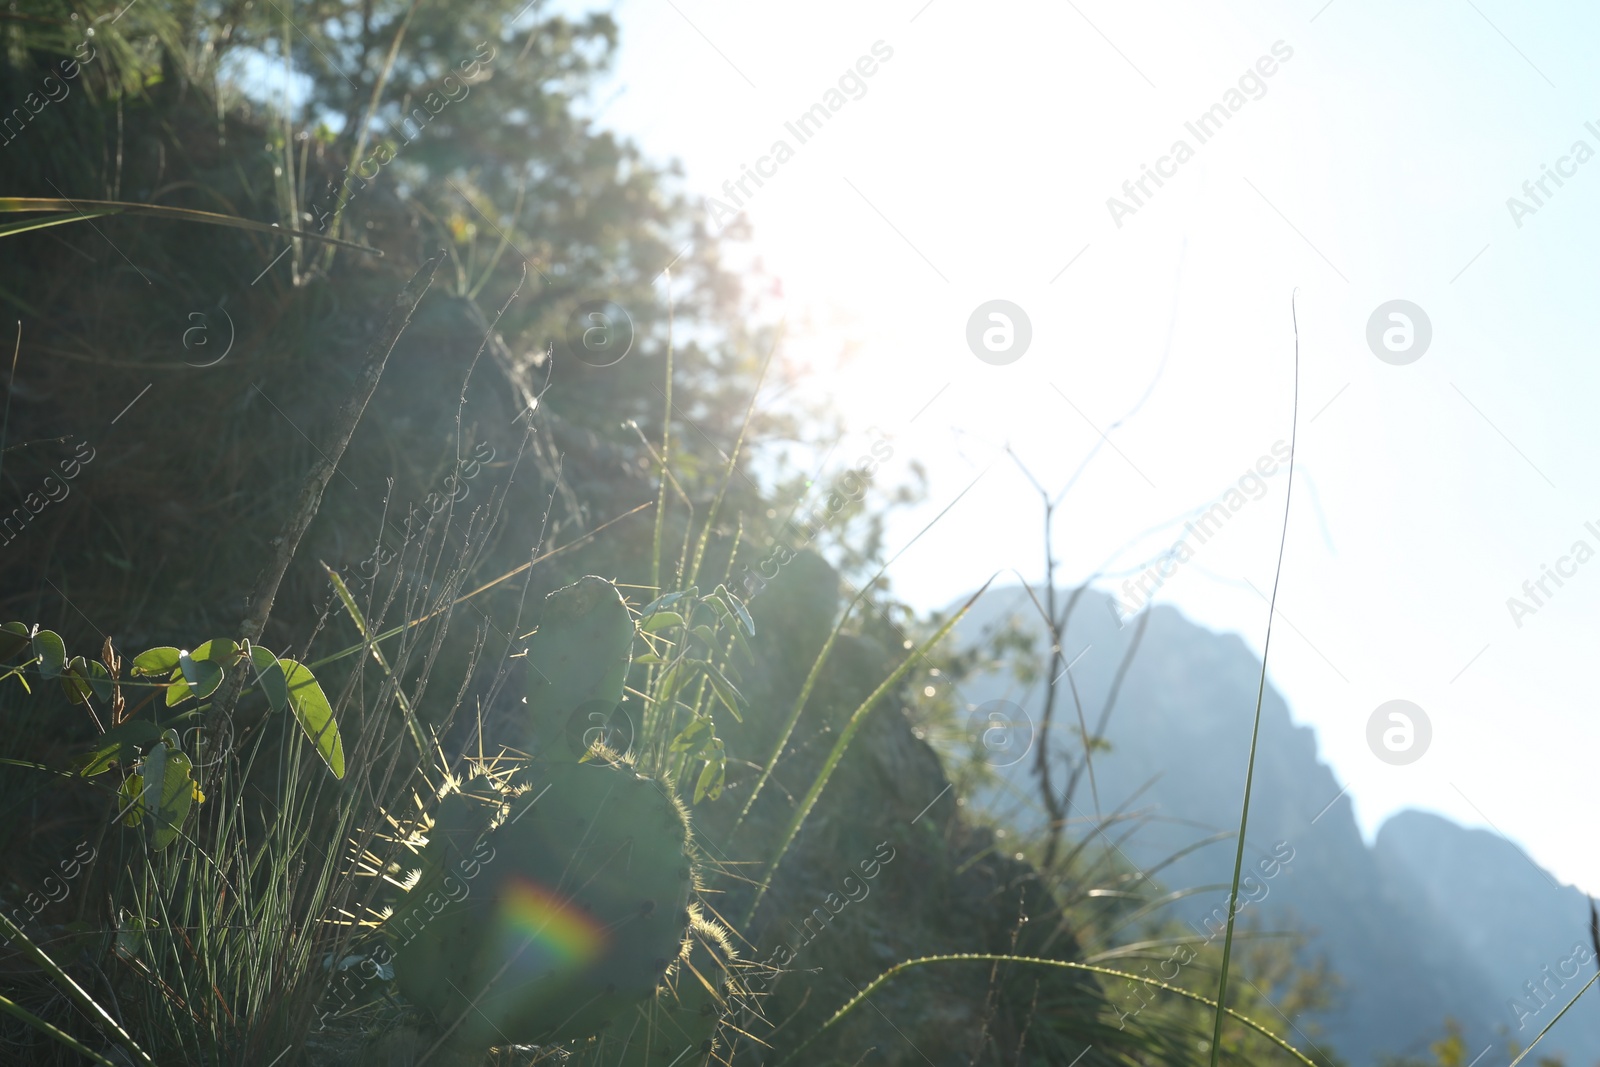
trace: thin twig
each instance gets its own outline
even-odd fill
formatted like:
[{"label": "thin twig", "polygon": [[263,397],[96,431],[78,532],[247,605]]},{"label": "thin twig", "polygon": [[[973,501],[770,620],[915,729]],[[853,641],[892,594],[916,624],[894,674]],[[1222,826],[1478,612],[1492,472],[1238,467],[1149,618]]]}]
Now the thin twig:
[{"label": "thin twig", "polygon": [[[1075,767],[1063,792],[1062,808],[1070,807],[1083,770],[1087,766],[1092,774],[1092,765],[1089,761],[1091,745],[1104,739],[1109,720],[1132,662],[1140,646],[1150,618],[1150,611],[1144,611],[1115,674],[1099,719],[1085,751],[1085,763]],[[1096,796],[1096,811],[1098,816],[1098,802]]]}]

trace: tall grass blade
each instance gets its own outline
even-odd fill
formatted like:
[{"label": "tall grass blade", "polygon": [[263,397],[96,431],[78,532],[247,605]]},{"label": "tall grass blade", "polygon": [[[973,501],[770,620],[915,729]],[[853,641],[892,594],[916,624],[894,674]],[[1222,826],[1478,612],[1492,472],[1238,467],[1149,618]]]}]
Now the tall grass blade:
[{"label": "tall grass blade", "polygon": [[0,912],[0,932],[16,944],[41,967],[52,980],[81,1008],[89,1015],[91,1021],[111,1038],[126,1049],[140,1062],[154,1066],[154,1062],[102,1006],[4,914]]},{"label": "tall grass blade", "polygon": [[[319,241],[367,253],[382,256],[381,250],[306,231],[285,228],[240,217],[193,209],[133,202],[81,199],[0,197],[0,213],[19,213],[48,211],[62,213],[39,220],[31,220],[25,225],[20,223],[0,229],[0,235],[69,222],[119,214],[146,215],[175,220],[194,222],[267,234]],[[73,218],[64,217],[69,212]]]},{"label": "tall grass blade", "polygon": [[1219,987],[1210,1052],[1210,1067],[1217,1067],[1220,1055],[1220,1044],[1238,902],[1238,898],[1261,718],[1261,713],[1276,600],[1278,593],[1289,519],[1298,424],[1299,346],[1297,315],[1292,295],[1291,312],[1294,329],[1294,394],[1291,427],[1291,437],[1283,521],[1265,636],[1240,823],[1237,838],[1235,862],[1230,890],[1227,924],[1220,967]]},{"label": "tall grass blade", "polygon": [[715,520],[732,478],[753,417],[755,405],[778,347],[781,343],[784,325],[780,322],[772,347],[763,363],[757,380],[752,389],[749,401],[734,446],[729,455],[719,487],[706,516],[692,562],[683,584],[689,586],[694,584],[699,572]]},{"label": "tall grass blade", "polygon": [[[327,573],[341,602],[375,661],[383,671],[386,678],[393,679],[393,673],[381,650],[374,641],[363,614],[338,572],[324,562],[323,567]],[[423,732],[412,707],[402,688],[397,684],[395,690],[396,701],[402,712],[408,729],[423,764],[427,764],[429,756]]]},{"label": "tall grass blade", "polygon": [[1152,978],[1092,965],[1044,958],[998,954],[950,954],[924,957],[904,961],[891,967],[863,988],[831,1017],[791,1051],[776,1067],[783,1067],[792,1061],[813,1041],[887,982],[910,968],[926,965],[959,962],[1012,963],[1079,971],[1137,982],[1220,1010],[1273,1042],[1307,1067],[1318,1067],[1315,1063],[1284,1040],[1243,1014],[1222,1006],[1206,997]]},{"label": "tall grass blade", "polygon": [[661,583],[661,557],[667,500],[668,468],[670,457],[670,423],[672,412],[672,397],[674,346],[674,320],[671,287],[672,277],[669,268],[663,272],[666,279],[668,294],[668,340],[665,364],[665,383],[661,453],[660,457],[661,475],[653,535],[651,567],[651,583],[658,595],[663,591]]},{"label": "tall grass blade", "polygon": [[30,1026],[41,1031],[81,1055],[107,1067],[119,1067],[113,1061],[84,1045],[76,1039],[47,1021],[40,1018],[0,994],[0,1010],[17,1017]]},{"label": "tall grass blade", "polygon": [[[1535,1037],[1532,1043],[1517,1056],[1507,1067],[1515,1067],[1522,1062],[1573,1005],[1600,977],[1600,970],[1590,979]],[[1548,1063],[1553,1061],[1541,1060],[1540,1063]]]}]

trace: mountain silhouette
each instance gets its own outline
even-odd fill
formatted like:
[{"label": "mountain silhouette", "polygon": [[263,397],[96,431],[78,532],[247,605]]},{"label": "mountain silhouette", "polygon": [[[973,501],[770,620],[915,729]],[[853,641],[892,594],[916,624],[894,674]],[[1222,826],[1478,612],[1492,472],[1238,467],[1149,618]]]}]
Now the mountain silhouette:
[{"label": "mountain silhouette", "polygon": [[[1490,1048],[1476,1067],[1506,1067],[1508,1041],[1527,1045],[1594,973],[1585,895],[1559,884],[1514,844],[1488,830],[1468,829],[1435,815],[1407,810],[1388,819],[1369,848],[1359,833],[1348,794],[1318,756],[1314,731],[1293,722],[1284,698],[1269,686],[1264,695],[1245,859],[1246,868],[1274,871],[1250,890],[1254,911],[1270,928],[1308,934],[1302,958],[1325,957],[1342,981],[1332,1010],[1295,1023],[1302,1048],[1310,1031],[1353,1067],[1378,1063],[1381,1055],[1425,1055],[1449,1016],[1460,1023],[1470,1058]],[[1074,796],[1069,833],[1076,838],[1114,811],[1139,816],[1135,832],[1110,834],[1128,861],[1146,871],[1216,833],[1223,839],[1194,849],[1158,869],[1159,884],[1170,889],[1210,887],[1172,904],[1167,912],[1204,934],[1224,921],[1261,663],[1239,637],[1199,626],[1168,605],[1152,607],[1141,643],[1123,681],[1105,733],[1110,750],[1096,753]],[[1087,590],[1075,606],[1062,646],[1088,729],[1094,729],[1137,625],[1118,619],[1112,598]],[[1045,628],[1025,589],[991,589],[974,605],[955,633],[964,647],[1011,620],[1046,649]],[[1000,771],[1004,785],[976,801],[1024,832],[1045,825],[1032,753]],[[1600,995],[1590,991],[1540,1044],[1538,1055],[1564,1054],[1572,1066],[1600,1059]],[[986,674],[961,682],[960,698],[978,708],[992,700],[1011,700],[1037,725],[1043,711],[1043,685],[1026,691],[1007,675]],[[1082,751],[1078,709],[1063,677],[1049,740],[1057,789]],[[1294,858],[1279,868],[1262,866],[1288,849]]]}]

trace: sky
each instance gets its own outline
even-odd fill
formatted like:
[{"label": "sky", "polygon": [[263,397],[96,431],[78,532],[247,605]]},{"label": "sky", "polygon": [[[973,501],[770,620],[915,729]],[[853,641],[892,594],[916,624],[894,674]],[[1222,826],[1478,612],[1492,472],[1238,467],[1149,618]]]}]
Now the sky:
[{"label": "sky", "polygon": [[[619,61],[588,106],[597,121],[683,168],[682,186],[719,222],[742,210],[787,330],[782,357],[797,396],[832,406],[850,429],[827,459],[838,470],[884,440],[894,456],[873,479],[886,488],[920,462],[929,470],[929,499],[890,522],[893,591],[920,609],[943,607],[997,574],[1037,581],[1043,573],[1042,500],[1028,477],[1063,497],[1053,547],[1064,584],[1091,577],[1110,591],[1166,551],[1177,557],[1153,597],[1262,650],[1290,479],[1280,456],[1299,425],[1268,677],[1317,737],[1368,838],[1391,812],[1416,807],[1508,835],[1561,880],[1600,893],[1600,852],[1593,847],[1596,657],[1600,625],[1600,477],[1595,468],[1597,238],[1600,234],[1600,78],[1586,47],[1600,29],[1596,8],[1489,0],[1150,3],[911,0],[773,6],[706,0],[621,0]],[[1372,717],[1394,699],[1419,707],[1432,735],[1398,721]],[[1202,543],[1181,521],[1221,500],[1225,510]]]}]

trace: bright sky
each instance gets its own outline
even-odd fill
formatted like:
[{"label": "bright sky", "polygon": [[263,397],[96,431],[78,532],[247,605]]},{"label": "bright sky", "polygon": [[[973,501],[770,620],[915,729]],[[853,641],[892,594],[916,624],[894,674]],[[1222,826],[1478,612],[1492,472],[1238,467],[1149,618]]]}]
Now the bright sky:
[{"label": "bright sky", "polygon": [[[1388,813],[1416,806],[1505,833],[1563,880],[1600,892],[1600,852],[1593,848],[1596,660],[1600,637],[1600,559],[1562,562],[1579,539],[1600,550],[1594,419],[1600,376],[1594,357],[1600,152],[1600,73],[1591,60],[1600,9],[1496,0],[1305,0],[1220,4],[924,0],[780,6],[708,0],[621,0],[621,61],[593,111],[657,159],[680,158],[688,191],[708,197],[758,163],[769,175],[745,202],[760,257],[781,282],[792,359],[815,371],[800,388],[837,406],[854,430],[831,462],[850,463],[883,431],[895,452],[880,480],[921,459],[933,478],[929,504],[895,521],[893,551],[982,473],[974,488],[890,570],[897,593],[922,608],[944,605],[1002,570],[1041,575],[1040,500],[1001,448],[1008,442],[1045,486],[1060,487],[1107,432],[1109,437],[1066,499],[1055,545],[1065,581],[1155,556],[1181,535],[1173,518],[1217,499],[1290,434],[1293,391],[1292,291],[1300,292],[1300,439],[1270,678],[1317,737],[1369,836]],[[1156,597],[1261,649],[1287,481],[1281,469],[1164,583]],[[1391,699],[1412,700],[1431,720],[1432,744],[1415,763],[1390,766],[1368,748],[1368,718]],[[981,361],[967,344],[968,317],[996,298],[1021,307],[1032,325],[1029,349],[1006,366]],[[1392,300],[1411,301],[1432,325],[1428,349],[1404,365],[1379,360],[1367,342],[1369,318]],[[1515,621],[1506,602],[1548,565],[1570,573],[1540,593],[1537,610]],[[804,144],[784,124],[829,101],[838,108]],[[1219,103],[1223,112],[1204,142],[1186,127]],[[1148,165],[1170,176],[1134,187]],[[793,155],[762,163],[781,138]],[[1113,219],[1112,195],[1138,209]],[[1155,383],[1138,414],[1113,428]]]}]

